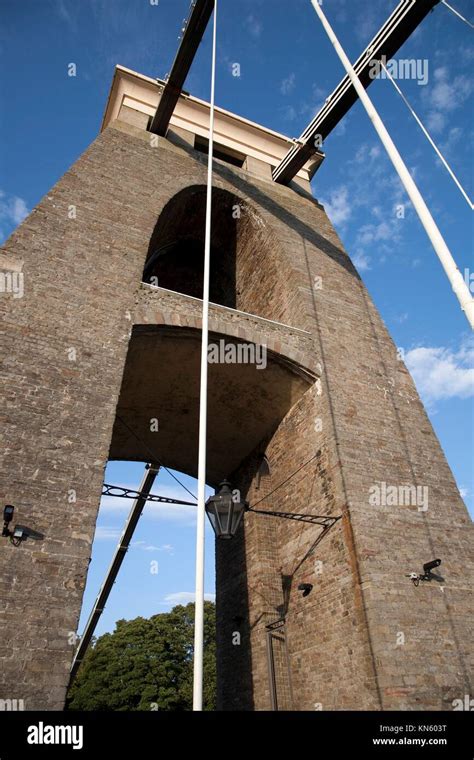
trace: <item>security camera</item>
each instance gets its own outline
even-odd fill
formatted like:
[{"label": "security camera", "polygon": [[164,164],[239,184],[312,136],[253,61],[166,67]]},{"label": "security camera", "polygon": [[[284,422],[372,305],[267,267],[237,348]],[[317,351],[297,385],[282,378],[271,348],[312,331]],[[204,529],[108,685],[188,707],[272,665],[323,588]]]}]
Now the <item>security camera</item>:
[{"label": "security camera", "polygon": [[302,583],[298,585],[298,590],[303,592],[303,597],[304,597],[308,596],[313,588],[313,584],[307,583]]},{"label": "security camera", "polygon": [[6,505],[4,508],[4,523],[9,524],[13,518],[14,510],[14,506],[12,505]]},{"label": "security camera", "polygon": [[20,525],[16,525],[14,529],[10,534],[10,540],[15,546],[19,546],[22,542],[28,539],[39,540],[44,540],[44,535],[26,526]]},{"label": "security camera", "polygon": [[26,540],[28,538],[35,540],[40,540],[44,539],[44,534],[38,532],[26,526],[20,525],[16,525],[13,532],[13,536],[22,540]]},{"label": "security camera", "polygon": [[12,505],[5,505],[3,514],[4,522],[1,537],[9,538],[11,543],[16,546],[18,546],[28,538],[35,540],[44,540],[44,534],[38,532],[29,527],[21,525],[15,525],[14,529],[10,530],[9,525],[12,521],[15,507]]},{"label": "security camera", "polygon": [[432,570],[436,568],[441,564],[441,560],[440,559],[436,559],[432,561],[424,564],[423,567],[425,574],[429,574]]},{"label": "security camera", "polygon": [[415,586],[418,586],[420,581],[430,581],[433,579],[437,579],[439,580],[438,576],[432,575],[431,571],[435,568],[439,567],[441,563],[441,559],[436,559],[423,565],[424,574],[419,574],[412,572],[406,576],[411,579]]},{"label": "security camera", "polygon": [[3,515],[4,523],[2,531],[2,537],[9,537],[10,535],[9,525],[13,518],[14,510],[14,506],[10,505],[5,505]]}]

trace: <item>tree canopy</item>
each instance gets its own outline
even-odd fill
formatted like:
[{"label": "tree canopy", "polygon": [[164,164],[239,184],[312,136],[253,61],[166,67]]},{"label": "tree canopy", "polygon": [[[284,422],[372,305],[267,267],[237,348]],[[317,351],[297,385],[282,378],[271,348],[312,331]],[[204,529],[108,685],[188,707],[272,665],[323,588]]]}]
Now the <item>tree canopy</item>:
[{"label": "tree canopy", "polygon": [[[192,688],[194,617],[194,603],[184,606],[176,606],[169,612],[158,614],[149,619],[119,620],[113,633],[107,633],[98,638],[90,647],[68,692],[67,710],[106,711],[179,711],[192,709]],[[216,674],[215,649],[215,604],[205,601],[204,644],[204,710],[215,710]]]}]

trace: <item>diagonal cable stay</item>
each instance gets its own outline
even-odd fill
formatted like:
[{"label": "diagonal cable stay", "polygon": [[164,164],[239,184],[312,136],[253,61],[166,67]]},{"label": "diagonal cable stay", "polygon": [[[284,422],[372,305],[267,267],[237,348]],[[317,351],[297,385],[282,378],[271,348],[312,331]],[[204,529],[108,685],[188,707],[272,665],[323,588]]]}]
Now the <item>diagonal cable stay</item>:
[{"label": "diagonal cable stay", "polygon": [[474,24],[473,24],[467,19],[458,11],[444,0],[441,0],[442,4],[446,6],[449,10],[465,23],[472,29],[474,28]]}]

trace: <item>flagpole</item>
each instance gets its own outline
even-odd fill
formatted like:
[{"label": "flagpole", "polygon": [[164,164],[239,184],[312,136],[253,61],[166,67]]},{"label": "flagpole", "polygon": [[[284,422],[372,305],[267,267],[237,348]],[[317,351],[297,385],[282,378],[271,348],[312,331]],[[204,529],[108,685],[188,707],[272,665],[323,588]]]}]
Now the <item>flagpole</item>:
[{"label": "flagpole", "polygon": [[201,369],[200,378],[199,441],[198,468],[198,496],[196,546],[195,609],[193,683],[193,711],[202,711],[203,701],[203,658],[204,636],[204,570],[205,548],[205,503],[206,469],[207,417],[208,348],[209,330],[209,297],[212,199],[212,176],[213,158],[216,55],[217,21],[217,0],[215,0],[214,10],[210,111],[209,143],[205,233],[204,270],[202,319]]}]

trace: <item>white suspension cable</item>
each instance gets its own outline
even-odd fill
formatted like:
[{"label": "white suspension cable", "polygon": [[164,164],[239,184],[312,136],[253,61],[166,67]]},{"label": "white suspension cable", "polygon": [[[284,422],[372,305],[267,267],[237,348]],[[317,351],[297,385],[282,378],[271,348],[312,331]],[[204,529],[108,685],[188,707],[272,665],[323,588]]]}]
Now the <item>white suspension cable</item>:
[{"label": "white suspension cable", "polygon": [[198,475],[198,495],[196,545],[195,610],[194,640],[193,687],[193,711],[202,711],[203,703],[203,658],[204,636],[204,569],[205,547],[205,503],[206,469],[207,417],[208,351],[209,325],[209,291],[210,269],[212,190],[214,131],[215,91],[217,22],[217,0],[215,0],[214,7],[211,79],[210,116],[206,211],[203,296],[200,389],[199,433]]},{"label": "white suspension cable", "polygon": [[452,12],[464,22],[471,28],[474,28],[474,25],[467,19],[463,16],[454,8],[445,1],[447,0],[441,0],[444,5]]},{"label": "white suspension cable", "polygon": [[322,10],[318,0],[310,0],[349,77],[357,94],[376,130],[406,190],[438,256],[453,289],[470,324],[474,329],[474,300],[467,285],[456,264],[420,192],[384,124],[331,27]]},{"label": "white suspension cable", "polygon": [[414,110],[406,97],[382,61],[381,64],[388,77],[408,108],[430,143],[462,194],[472,210],[474,210],[474,205],[439,149],[431,137],[431,136]]}]

